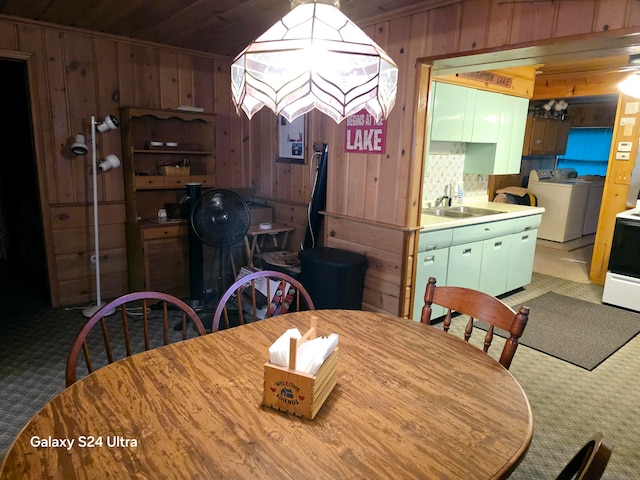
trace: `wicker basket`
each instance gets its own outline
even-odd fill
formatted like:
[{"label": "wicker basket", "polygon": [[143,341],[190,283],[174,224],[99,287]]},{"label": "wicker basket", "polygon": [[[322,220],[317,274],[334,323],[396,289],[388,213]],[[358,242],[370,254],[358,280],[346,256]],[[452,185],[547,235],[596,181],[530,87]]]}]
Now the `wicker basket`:
[{"label": "wicker basket", "polygon": [[186,176],[190,175],[190,167],[165,166],[160,166],[159,171],[160,175],[165,176]]}]

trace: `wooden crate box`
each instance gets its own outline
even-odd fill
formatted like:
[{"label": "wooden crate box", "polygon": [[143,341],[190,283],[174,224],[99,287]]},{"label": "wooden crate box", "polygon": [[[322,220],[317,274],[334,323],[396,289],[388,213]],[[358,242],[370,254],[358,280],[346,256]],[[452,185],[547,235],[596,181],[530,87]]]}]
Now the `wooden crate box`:
[{"label": "wooden crate box", "polygon": [[331,353],[315,375],[295,370],[297,345],[305,341],[316,337],[316,328],[313,324],[300,340],[292,338],[290,344],[289,367],[282,367],[266,362],[264,368],[264,384],[263,405],[282,411],[309,419],[313,419],[337,383],[337,369],[338,347]]}]

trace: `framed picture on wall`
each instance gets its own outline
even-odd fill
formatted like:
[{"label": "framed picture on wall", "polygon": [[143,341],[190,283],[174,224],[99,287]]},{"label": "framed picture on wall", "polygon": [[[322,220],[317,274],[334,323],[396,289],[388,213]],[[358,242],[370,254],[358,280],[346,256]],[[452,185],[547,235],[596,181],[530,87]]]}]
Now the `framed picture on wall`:
[{"label": "framed picture on wall", "polygon": [[291,163],[296,163],[305,164],[305,115],[300,116],[289,123],[285,117],[280,115],[278,118],[278,139],[279,153],[276,162]]}]

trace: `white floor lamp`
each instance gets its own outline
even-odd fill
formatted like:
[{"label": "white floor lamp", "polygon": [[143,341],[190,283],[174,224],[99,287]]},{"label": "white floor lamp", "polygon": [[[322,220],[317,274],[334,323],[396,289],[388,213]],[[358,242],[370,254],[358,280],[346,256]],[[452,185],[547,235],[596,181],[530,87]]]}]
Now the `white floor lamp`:
[{"label": "white floor lamp", "polygon": [[[94,243],[95,265],[96,297],[96,305],[92,305],[87,307],[82,310],[82,314],[86,317],[92,317],[103,305],[101,297],[100,268],[99,233],[98,208],[97,179],[98,169],[103,172],[120,166],[120,159],[115,155],[111,154],[106,156],[102,162],[98,163],[97,159],[96,144],[96,131],[103,132],[119,128],[119,122],[114,115],[109,115],[102,121],[96,121],[95,116],[91,116],[91,137],[92,159],[93,201],[94,225]],[[72,152],[78,155],[85,155],[88,151],[82,134],[77,134],[75,143],[71,147]],[[114,312],[107,312],[108,315]]]}]

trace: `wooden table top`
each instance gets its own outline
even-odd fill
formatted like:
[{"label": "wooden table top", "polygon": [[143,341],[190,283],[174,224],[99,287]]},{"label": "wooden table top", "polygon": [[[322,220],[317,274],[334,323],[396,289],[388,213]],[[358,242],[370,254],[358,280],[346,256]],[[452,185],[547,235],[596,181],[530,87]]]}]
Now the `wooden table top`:
[{"label": "wooden table top", "polygon": [[[0,478],[248,478],[313,478],[422,478],[481,479],[506,477],[524,457],[532,439],[533,421],[529,403],[519,383],[497,361],[456,337],[429,326],[396,317],[369,312],[342,310],[320,310],[286,315],[188,340],[129,357],[100,369],[59,394],[31,419],[8,451],[0,469]],[[268,347],[289,327],[307,330],[311,315],[317,317],[319,334],[340,333],[337,384],[314,420],[308,420],[262,406],[264,362],[268,360]]]}]

